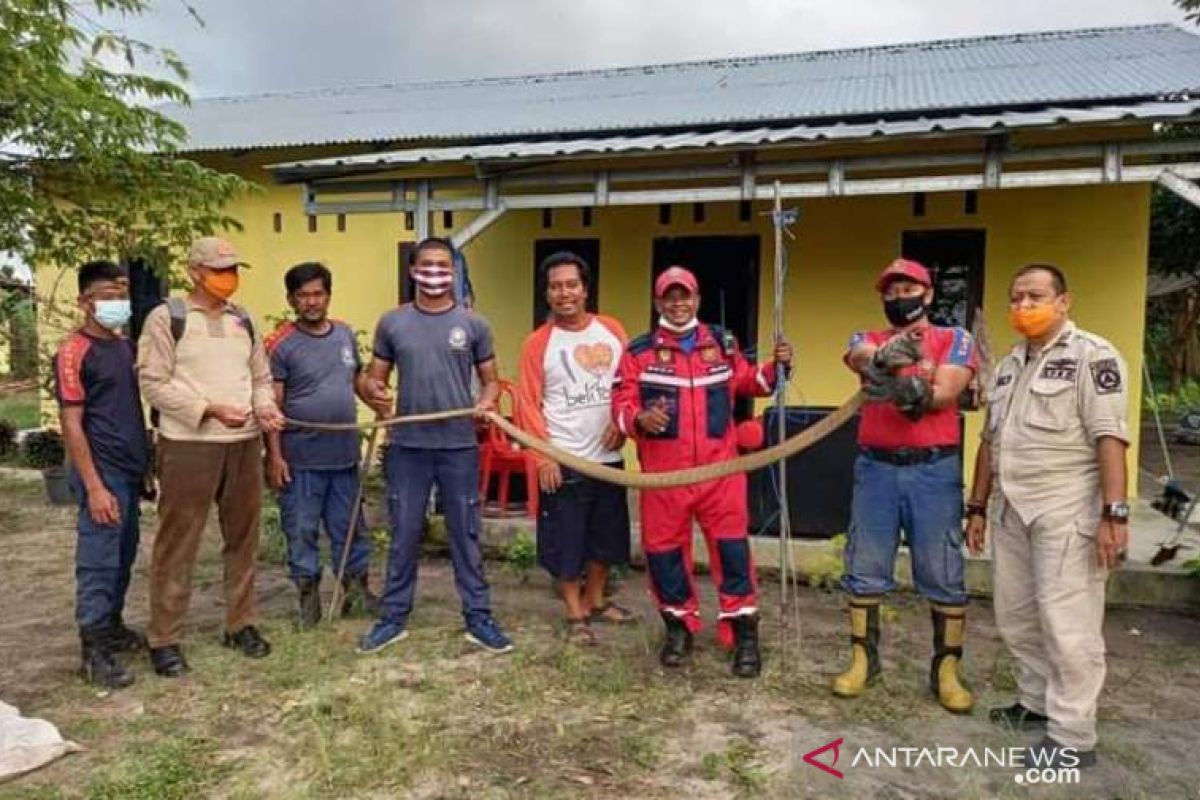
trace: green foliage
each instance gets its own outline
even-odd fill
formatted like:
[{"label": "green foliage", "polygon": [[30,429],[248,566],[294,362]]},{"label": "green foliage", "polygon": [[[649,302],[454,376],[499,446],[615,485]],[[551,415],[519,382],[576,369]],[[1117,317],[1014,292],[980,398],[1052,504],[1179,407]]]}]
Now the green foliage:
[{"label": "green foliage", "polygon": [[40,420],[40,409],[39,400],[36,388],[31,387],[27,390],[11,391],[0,395],[0,419],[8,421],[18,429],[39,428]]},{"label": "green foliage", "polygon": [[264,499],[260,519],[260,537],[259,560],[269,564],[283,566],[287,565],[287,541],[282,527],[280,509],[273,495],[266,495]]},{"label": "green foliage", "polygon": [[[250,186],[236,176],[218,173],[177,155],[186,138],[186,130],[153,107],[160,102],[188,103],[188,95],[174,80],[186,80],[187,72],[175,53],[140,42],[104,26],[105,18],[137,16],[149,9],[152,0],[6,0],[0,6],[0,121],[0,251],[9,250],[30,264],[73,265],[92,257],[141,258],[162,271],[198,235],[237,225],[221,209],[234,195]],[[144,60],[172,79],[156,77],[137,71]]]},{"label": "green foliage", "polygon": [[1197,556],[1182,563],[1182,568],[1188,572],[1192,577],[1200,578],[1200,556]]},{"label": "green foliage", "polygon": [[64,444],[61,435],[53,430],[33,431],[24,437],[20,448],[21,460],[25,466],[35,469],[45,469],[63,465],[65,458]]},{"label": "green foliage", "polygon": [[532,569],[536,563],[536,543],[533,536],[525,531],[519,531],[501,547],[501,559],[510,567],[520,573],[525,573]]},{"label": "green foliage", "polygon": [[1160,414],[1169,415],[1174,415],[1182,413],[1190,409],[1200,408],[1200,381],[1193,379],[1189,379],[1182,384],[1177,391],[1152,391],[1149,386],[1144,386],[1143,395],[1143,408],[1149,412],[1154,410],[1156,406]]}]

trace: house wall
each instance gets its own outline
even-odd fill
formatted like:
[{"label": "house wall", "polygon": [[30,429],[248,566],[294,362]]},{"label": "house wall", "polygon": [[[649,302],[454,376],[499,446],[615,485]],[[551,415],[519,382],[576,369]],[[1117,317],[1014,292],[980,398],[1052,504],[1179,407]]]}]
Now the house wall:
[{"label": "house wall", "polygon": [[[1129,463],[1136,465],[1148,235],[1149,189],[1144,185],[980,191],[976,214],[965,215],[961,193],[929,194],[924,217],[914,217],[908,195],[799,201],[801,216],[788,247],[791,270],[784,302],[788,333],[799,359],[789,398],[790,404],[836,405],[856,389],[854,377],[841,365],[841,354],[850,332],[884,322],[872,279],[898,253],[903,230],[982,227],[987,235],[984,307],[997,359],[1014,339],[1006,323],[1008,279],[1016,268],[1031,261],[1049,261],[1065,269],[1073,292],[1077,323],[1111,340],[1126,357],[1130,370],[1130,429],[1135,439]],[[675,206],[671,224],[660,225],[657,207],[596,208],[587,228],[578,209],[555,210],[552,227],[544,228],[540,211],[510,212],[466,247],[479,312],[492,322],[502,377],[515,378],[521,341],[531,328],[534,244],[538,238],[600,238],[600,309],[622,320],[632,334],[645,329],[650,313],[650,276],[654,238],[665,236],[759,235],[762,241],[759,347],[769,349],[772,327],[771,278],[772,236],[766,204],[756,203],[749,221],[739,221],[737,204],[708,204],[704,223],[693,223],[690,206]],[[259,166],[290,157],[267,151],[242,159],[206,158],[211,166],[238,171],[265,184],[261,192],[242,198],[232,210],[246,228],[229,236],[254,268],[245,271],[238,299],[260,319],[286,313],[282,273],[303,259],[324,261],[334,272],[333,314],[366,333],[397,300],[398,243],[413,240],[401,214],[347,215],[342,233],[334,216],[321,216],[310,233],[299,187],[268,185]],[[434,213],[432,233],[445,236],[465,226],[473,214],[456,211],[451,229],[444,227],[441,213]],[[968,477],[979,429],[979,414],[967,416]],[[274,215],[280,214],[281,232],[274,232]]]}]

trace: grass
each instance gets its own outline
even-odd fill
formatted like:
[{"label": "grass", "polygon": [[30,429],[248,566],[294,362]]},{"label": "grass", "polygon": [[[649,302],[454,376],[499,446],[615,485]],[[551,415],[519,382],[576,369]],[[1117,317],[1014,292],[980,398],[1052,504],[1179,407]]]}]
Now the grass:
[{"label": "grass", "polygon": [[9,420],[17,430],[40,427],[40,410],[38,394],[36,388],[31,388],[10,393],[4,393],[4,385],[0,382],[0,420]]}]

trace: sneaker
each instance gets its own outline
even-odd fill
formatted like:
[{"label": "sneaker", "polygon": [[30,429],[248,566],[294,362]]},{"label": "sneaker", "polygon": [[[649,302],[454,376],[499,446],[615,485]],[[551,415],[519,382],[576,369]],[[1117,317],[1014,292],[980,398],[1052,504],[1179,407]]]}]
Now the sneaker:
[{"label": "sneaker", "polygon": [[1048,722],[1048,717],[1043,714],[1031,710],[1024,706],[1019,701],[1009,706],[990,709],[989,718],[992,724],[1015,731],[1044,730]]},{"label": "sneaker", "polygon": [[492,653],[501,654],[512,651],[514,647],[511,641],[505,634],[495,619],[491,615],[468,621],[465,636],[466,640]]},{"label": "sneaker", "polygon": [[369,654],[377,652],[392,644],[402,641],[409,635],[404,623],[385,620],[380,619],[376,622],[370,631],[360,638],[356,651],[361,654]]}]

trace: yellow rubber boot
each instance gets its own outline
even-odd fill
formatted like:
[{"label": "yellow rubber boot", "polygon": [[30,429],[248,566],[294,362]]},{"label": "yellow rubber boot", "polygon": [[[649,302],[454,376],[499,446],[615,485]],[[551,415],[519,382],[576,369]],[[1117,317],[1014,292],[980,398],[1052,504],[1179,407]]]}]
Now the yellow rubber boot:
[{"label": "yellow rubber boot", "polygon": [[973,696],[963,684],[958,673],[958,667],[962,658],[965,629],[965,606],[947,606],[934,604],[930,607],[934,631],[934,655],[931,666],[930,681],[931,689],[943,707],[952,713],[969,714],[973,707]]},{"label": "yellow rubber boot", "polygon": [[855,697],[861,695],[869,684],[880,672],[878,652],[879,631],[879,611],[880,597],[856,597],[851,600],[849,608],[852,632],[851,641],[851,663],[848,669],[834,678],[831,687],[834,694],[841,697]]}]

